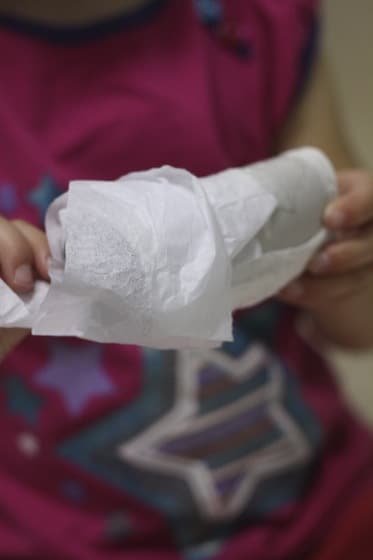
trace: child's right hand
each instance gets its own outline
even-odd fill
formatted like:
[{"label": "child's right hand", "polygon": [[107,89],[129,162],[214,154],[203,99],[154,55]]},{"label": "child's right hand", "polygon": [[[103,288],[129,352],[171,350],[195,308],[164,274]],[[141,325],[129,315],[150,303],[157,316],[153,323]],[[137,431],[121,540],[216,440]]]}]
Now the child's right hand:
[{"label": "child's right hand", "polygon": [[[49,279],[48,274],[47,262],[49,255],[49,249],[45,233],[26,222],[19,220],[9,221],[0,216],[0,277],[17,293],[27,293],[33,289],[35,278]],[[27,331],[22,329],[0,329],[0,361],[4,358],[7,353],[26,336]]]}]

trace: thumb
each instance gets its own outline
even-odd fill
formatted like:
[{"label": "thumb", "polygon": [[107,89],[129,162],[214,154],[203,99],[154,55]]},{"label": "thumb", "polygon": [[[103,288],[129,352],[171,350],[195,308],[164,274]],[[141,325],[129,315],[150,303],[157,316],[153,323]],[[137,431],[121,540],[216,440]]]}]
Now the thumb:
[{"label": "thumb", "polygon": [[26,292],[31,290],[33,285],[33,273],[32,269],[33,261],[33,256],[31,248],[20,231],[15,228],[13,224],[0,216],[0,264],[1,276],[8,285],[14,290],[20,292]]},{"label": "thumb", "polygon": [[48,279],[48,268],[47,264],[50,253],[46,234],[41,230],[22,220],[16,220],[11,223],[19,231],[26,240],[32,252],[34,267],[40,277],[46,280]]}]

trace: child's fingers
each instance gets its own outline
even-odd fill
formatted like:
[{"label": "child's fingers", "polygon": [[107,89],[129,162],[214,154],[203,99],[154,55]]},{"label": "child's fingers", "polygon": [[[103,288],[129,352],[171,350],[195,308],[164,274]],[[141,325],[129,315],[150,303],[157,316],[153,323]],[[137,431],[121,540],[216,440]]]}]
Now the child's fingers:
[{"label": "child's fingers", "polygon": [[286,302],[308,309],[316,309],[324,306],[331,302],[340,300],[353,294],[361,291],[372,285],[373,271],[373,264],[358,271],[336,276],[323,278],[317,278],[307,274],[292,283],[279,293],[279,299]]},{"label": "child's fingers", "polygon": [[373,178],[368,172],[362,171],[347,171],[338,174],[339,185],[341,194],[327,207],[324,218],[326,226],[331,229],[353,228],[368,224],[373,218]]},{"label": "child's fingers", "polygon": [[20,231],[12,224],[8,221],[0,217],[0,266],[1,274],[7,284],[16,291],[21,292],[27,292],[32,290],[34,281],[33,268],[33,253],[28,243]]},{"label": "child's fingers", "polygon": [[366,266],[373,262],[373,227],[370,227],[354,237],[340,242],[331,244],[327,247],[310,262],[309,269],[313,274],[330,275],[356,270]]},{"label": "child's fingers", "polygon": [[43,231],[22,220],[14,220],[12,223],[22,234],[29,244],[33,253],[35,268],[40,277],[49,280],[48,271],[48,264],[47,264],[50,253],[46,235]]}]

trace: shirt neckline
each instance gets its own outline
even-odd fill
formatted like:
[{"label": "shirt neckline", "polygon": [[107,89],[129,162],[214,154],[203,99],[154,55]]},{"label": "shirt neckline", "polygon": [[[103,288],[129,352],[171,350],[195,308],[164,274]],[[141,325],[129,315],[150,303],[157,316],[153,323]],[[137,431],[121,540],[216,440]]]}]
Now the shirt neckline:
[{"label": "shirt neckline", "polygon": [[130,29],[137,26],[145,24],[152,20],[156,15],[168,2],[168,0],[153,0],[152,2],[141,7],[129,13],[120,14],[95,23],[74,26],[66,25],[58,26],[32,22],[20,18],[16,18],[5,16],[0,16],[0,28],[6,28],[18,33],[32,37],[41,39],[54,44],[74,45],[104,38],[112,34]]}]

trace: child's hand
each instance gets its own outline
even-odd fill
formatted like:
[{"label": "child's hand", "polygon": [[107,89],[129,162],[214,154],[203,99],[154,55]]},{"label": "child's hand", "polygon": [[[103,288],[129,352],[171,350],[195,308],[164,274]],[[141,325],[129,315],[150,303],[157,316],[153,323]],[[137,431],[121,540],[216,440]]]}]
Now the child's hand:
[{"label": "child's hand", "polygon": [[48,280],[47,260],[49,256],[49,249],[45,233],[26,222],[20,220],[10,221],[0,217],[0,258],[1,278],[15,291],[21,293],[25,293],[32,290],[35,278],[38,277]]},{"label": "child's hand", "polygon": [[[336,200],[327,208],[325,215],[325,224],[328,229],[335,233],[335,240],[321,251],[310,264],[309,271],[298,280],[289,285],[280,295],[281,299],[293,304],[313,310],[319,310],[357,294],[361,297],[365,291],[367,295],[367,304],[373,297],[373,176],[366,172],[353,170],[339,173],[338,178],[340,194]],[[371,314],[373,306],[367,308]]]},{"label": "child's hand", "polygon": [[[45,235],[42,231],[23,221],[8,221],[0,216],[0,264],[1,278],[15,291],[19,293],[27,293],[33,289],[34,279],[38,277],[48,280],[47,260],[49,255],[49,250],[47,240]],[[27,333],[27,331],[19,329],[0,329],[0,360],[17,344],[18,344]]]}]

